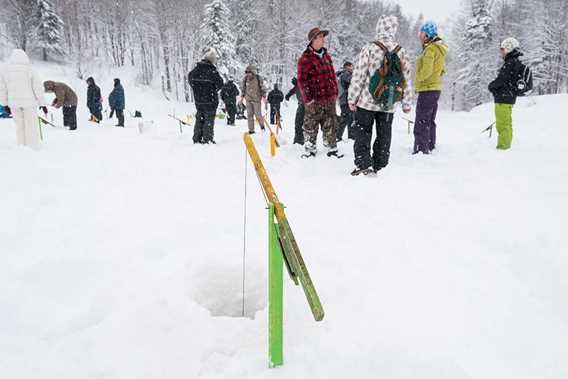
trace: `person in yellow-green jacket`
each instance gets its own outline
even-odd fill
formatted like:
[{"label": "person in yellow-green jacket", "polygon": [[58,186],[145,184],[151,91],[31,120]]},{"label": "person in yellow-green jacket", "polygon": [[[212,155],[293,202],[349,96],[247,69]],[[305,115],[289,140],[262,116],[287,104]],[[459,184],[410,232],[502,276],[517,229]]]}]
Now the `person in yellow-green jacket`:
[{"label": "person in yellow-green jacket", "polygon": [[413,154],[423,153],[428,155],[436,146],[436,125],[435,121],[437,112],[438,104],[442,88],[442,78],[445,73],[445,64],[448,48],[438,35],[438,29],[435,23],[429,21],[424,23],[419,32],[419,36],[423,49],[416,62],[415,90],[418,94],[416,109],[416,117],[414,127],[414,135],[415,139],[413,151]]}]

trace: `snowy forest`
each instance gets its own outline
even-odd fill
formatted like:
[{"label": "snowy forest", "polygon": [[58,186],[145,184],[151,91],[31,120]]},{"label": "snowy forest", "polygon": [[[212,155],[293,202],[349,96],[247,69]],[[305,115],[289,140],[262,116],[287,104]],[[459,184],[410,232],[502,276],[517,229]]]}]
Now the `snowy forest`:
[{"label": "snowy forest", "polygon": [[[256,64],[261,74],[271,83],[287,85],[295,73],[297,59],[305,47],[307,31],[314,26],[330,29],[328,47],[338,70],[344,61],[353,61],[362,46],[373,39],[376,20],[382,14],[393,14],[399,17],[398,41],[414,58],[421,51],[417,36],[423,16],[414,17],[394,1],[322,0],[313,1],[301,0],[278,1],[241,0],[0,0],[3,12],[0,18],[0,59],[10,48],[19,47],[33,54],[35,58],[73,65],[79,78],[85,78],[94,68],[109,65],[116,67],[131,66],[136,70],[139,85],[160,85],[168,97],[183,101],[193,100],[186,76],[208,46],[216,47],[219,56],[218,67],[224,77],[240,78],[247,64]],[[454,110],[468,110],[491,99],[486,85],[493,78],[500,64],[499,43],[504,37],[513,36],[520,40],[525,62],[534,70],[536,94],[552,94],[566,92],[568,84],[568,2],[564,0],[464,0],[459,13],[448,20],[432,20],[440,24],[442,33],[450,48],[444,102]]]}]

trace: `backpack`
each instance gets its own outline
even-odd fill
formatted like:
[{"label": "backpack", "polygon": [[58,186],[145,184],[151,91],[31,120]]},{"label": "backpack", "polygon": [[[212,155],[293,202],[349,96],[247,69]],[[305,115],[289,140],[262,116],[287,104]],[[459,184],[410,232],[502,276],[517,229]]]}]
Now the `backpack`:
[{"label": "backpack", "polygon": [[[262,94],[261,77],[257,74],[252,74],[256,77],[258,86],[259,93],[261,96],[262,98]],[[245,96],[246,92],[246,77],[244,80],[243,90],[244,89],[242,96]]]},{"label": "backpack", "polygon": [[533,83],[532,72],[530,68],[524,64],[520,62],[520,69],[518,75],[517,74],[518,79],[514,85],[514,88],[516,92],[517,96],[524,96],[530,94],[533,88]]},{"label": "backpack", "polygon": [[397,45],[394,50],[389,52],[387,48],[380,42],[373,42],[384,51],[384,57],[381,66],[373,75],[370,80],[369,90],[373,99],[379,103],[385,110],[391,110],[396,102],[400,102],[404,96],[404,89],[406,85],[406,81],[403,74],[402,65],[398,53],[402,48]]}]

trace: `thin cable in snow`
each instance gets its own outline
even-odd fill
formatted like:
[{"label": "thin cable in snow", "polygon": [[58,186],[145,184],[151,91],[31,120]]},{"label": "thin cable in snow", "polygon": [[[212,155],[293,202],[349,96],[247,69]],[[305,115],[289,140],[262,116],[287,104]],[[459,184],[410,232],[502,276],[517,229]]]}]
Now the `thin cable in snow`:
[{"label": "thin cable in snow", "polygon": [[246,146],[244,150],[245,151],[244,168],[244,221],[243,226],[244,224],[243,237],[243,256],[242,279],[242,317],[245,317],[245,278],[246,272],[245,268],[246,258],[246,241],[247,219],[247,173],[248,159],[247,154],[248,156]]}]

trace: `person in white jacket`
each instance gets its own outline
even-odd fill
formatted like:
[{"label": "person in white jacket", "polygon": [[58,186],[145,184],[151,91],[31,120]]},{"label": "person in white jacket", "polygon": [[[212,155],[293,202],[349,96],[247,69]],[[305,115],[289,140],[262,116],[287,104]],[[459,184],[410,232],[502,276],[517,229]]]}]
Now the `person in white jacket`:
[{"label": "person in white jacket", "polygon": [[34,149],[39,149],[41,144],[37,111],[38,107],[42,107],[44,114],[46,112],[43,85],[42,81],[36,72],[32,69],[29,58],[23,50],[15,49],[6,63],[0,71],[0,103],[10,106],[16,125],[16,135],[18,144],[28,146]]}]

